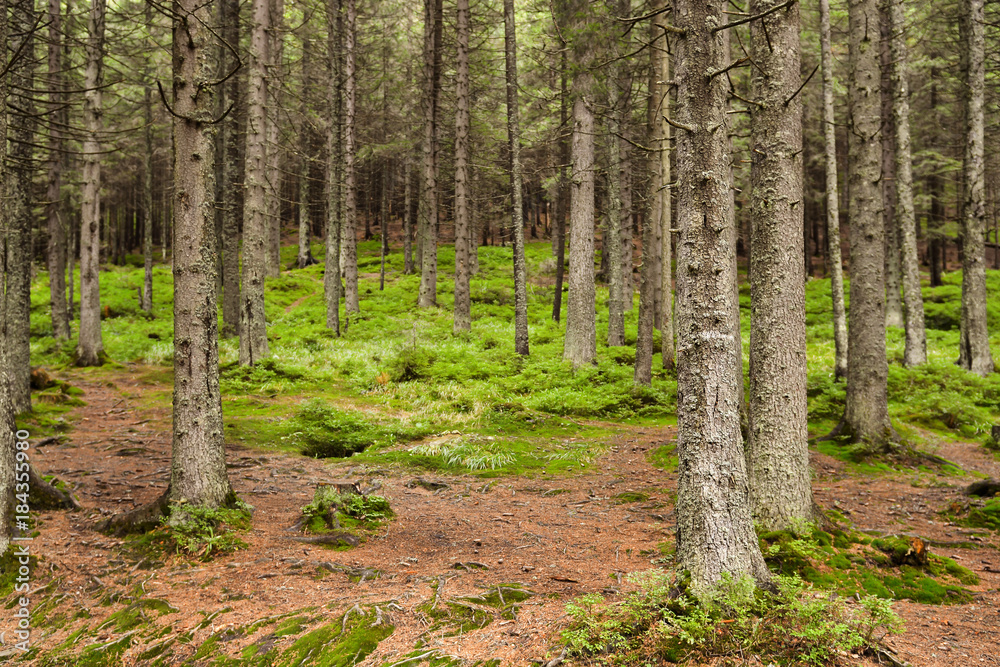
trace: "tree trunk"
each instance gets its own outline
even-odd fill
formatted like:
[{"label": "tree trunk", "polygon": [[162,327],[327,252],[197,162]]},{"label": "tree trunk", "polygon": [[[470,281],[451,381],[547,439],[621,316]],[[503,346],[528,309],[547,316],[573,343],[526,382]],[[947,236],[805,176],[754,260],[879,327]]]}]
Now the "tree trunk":
[{"label": "tree trunk", "polygon": [[664,83],[659,86],[659,105],[661,117],[655,120],[660,128],[661,138],[659,160],[659,186],[653,205],[659,207],[659,217],[661,228],[661,252],[660,254],[662,291],[661,334],[661,355],[663,369],[673,370],[676,362],[674,327],[672,233],[673,222],[671,200],[671,128],[666,119],[670,116],[669,99],[669,86],[666,82],[670,81],[670,55],[665,48],[658,58],[660,67],[658,80]]},{"label": "tree trunk", "polygon": [[[7,258],[8,218],[5,211],[0,207],[0,557],[6,553],[12,541],[16,507],[15,497],[16,483],[15,413],[10,398],[9,365],[6,358],[7,341],[9,336],[6,306],[9,287]],[[0,137],[7,137],[7,76],[0,76]],[[0,43],[7,45],[8,29],[8,0],[0,0]],[[0,183],[7,180],[7,141],[0,141]]]},{"label": "tree trunk", "polygon": [[380,271],[379,290],[384,292],[385,286],[386,261],[389,250],[388,237],[388,227],[390,215],[390,203],[392,179],[392,167],[391,162],[388,158],[383,161],[382,170],[382,178],[380,198],[380,214],[379,218],[380,236]]},{"label": "tree trunk", "polygon": [[326,325],[336,336],[340,335],[339,307],[341,295],[340,269],[342,196],[342,174],[341,167],[343,154],[342,131],[342,105],[341,82],[342,73],[340,53],[340,33],[342,26],[340,0],[327,0],[328,53],[330,74],[327,92],[329,106],[333,115],[328,124],[328,148],[329,162],[327,172],[327,219],[325,244],[324,289],[326,312]]},{"label": "tree trunk", "polygon": [[404,182],[403,240],[404,260],[404,266],[403,271],[404,275],[409,275],[414,273],[413,251],[412,247],[413,237],[413,224],[412,207],[413,203],[412,186],[413,178],[411,160],[408,154],[403,164]]},{"label": "tree trunk", "polygon": [[418,307],[432,307],[437,305],[436,294],[437,270],[437,245],[439,218],[437,185],[438,169],[438,141],[439,131],[438,122],[441,69],[442,0],[425,0],[424,97],[423,178],[421,205],[421,213],[419,221],[421,245],[418,255],[421,266],[421,279],[418,296]]},{"label": "tree trunk", "polygon": [[634,246],[632,229],[633,211],[632,154],[631,146],[624,137],[628,131],[628,112],[623,108],[621,127],[623,138],[619,139],[621,162],[619,172],[622,203],[622,220],[621,227],[622,255],[621,270],[623,290],[623,304],[625,312],[631,312],[634,308],[635,289],[633,276],[634,252]]},{"label": "tree trunk", "polygon": [[[749,434],[746,451],[752,512],[757,525],[768,531],[794,528],[813,518],[808,449],[805,284],[801,230],[803,226],[802,97],[796,94],[800,86],[799,6],[795,4],[751,23],[751,57],[758,66],[751,70],[751,97],[757,104],[751,119],[750,153],[752,157],[750,205],[751,245],[749,276],[751,291]],[[765,12],[779,4],[778,0],[752,0],[748,12],[753,15]]]},{"label": "tree trunk", "polygon": [[[654,246],[657,238],[653,227],[661,224],[662,206],[658,206],[659,198],[664,192],[659,161],[653,161],[650,157],[649,172],[649,206],[642,218],[642,262],[640,268],[640,288],[635,361],[633,379],[635,384],[650,386],[652,377],[653,338],[656,321],[656,279]],[[659,119],[666,117],[668,110],[661,107],[662,91],[658,83],[661,70],[661,61],[669,56],[656,45],[661,29],[659,23],[650,23],[650,41],[647,106],[647,132],[653,145],[660,124]]]},{"label": "tree trunk", "polygon": [[[148,44],[150,48],[144,63],[144,97],[143,102],[144,124],[144,163],[143,186],[143,236],[144,282],[141,306],[142,310],[152,314],[152,251],[153,229],[153,181],[152,177],[153,165],[152,108],[152,83],[153,75],[149,55],[153,53],[152,44]],[[152,5],[145,5],[145,21],[147,31],[151,31],[153,18]]]},{"label": "tree trunk", "polygon": [[890,0],[891,46],[891,70],[895,132],[896,212],[897,220],[895,227],[901,238],[901,256],[906,336],[904,364],[910,368],[927,362],[926,339],[917,242],[917,233],[913,199],[909,114],[909,99],[907,75],[907,55],[904,6],[902,0]]},{"label": "tree trunk", "polygon": [[[50,124],[49,133],[49,157],[45,212],[49,237],[47,249],[47,263],[49,272],[51,316],[54,336],[60,340],[68,340],[70,336],[70,321],[66,300],[66,269],[67,237],[66,222],[62,215],[62,173],[65,167],[63,131],[58,122]],[[62,63],[62,20],[60,0],[48,0],[48,78],[50,109],[53,118],[61,119],[61,107],[64,102]]]},{"label": "tree trunk", "polygon": [[264,87],[266,93],[264,125],[265,129],[265,162],[266,248],[266,269],[268,277],[278,277],[281,269],[281,187],[283,175],[281,161],[281,148],[279,133],[279,117],[283,104],[279,80],[283,61],[284,0],[268,0],[269,18],[269,29],[266,36],[265,82]]},{"label": "tree trunk", "polygon": [[885,332],[884,234],[880,193],[878,187],[880,176],[880,142],[881,118],[879,100],[879,32],[865,26],[877,26],[879,19],[877,0],[852,0],[849,7],[849,57],[851,73],[848,86],[849,106],[848,114],[850,205],[849,209],[851,248],[851,298],[846,406],[841,429],[855,441],[863,443],[869,453],[883,452],[896,437],[889,420],[887,402],[887,366]]},{"label": "tree trunk", "polygon": [[345,309],[347,317],[359,312],[356,228],[357,224],[357,183],[355,162],[356,158],[355,125],[356,99],[356,7],[355,0],[344,0],[345,20],[343,33],[344,55],[344,170],[345,198],[342,237],[342,268],[345,280]]},{"label": "tree trunk", "polygon": [[469,228],[468,187],[468,147],[470,118],[469,103],[469,0],[457,0],[457,42],[455,148],[455,263],[454,290],[454,332],[471,330],[471,310],[469,253],[472,240]]},{"label": "tree trunk", "polygon": [[268,35],[271,17],[269,0],[253,0],[253,12],[250,51],[245,180],[245,207],[240,312],[240,338],[239,363],[243,366],[252,366],[269,354],[264,305],[264,287],[266,271],[268,230],[266,181],[267,177],[266,116],[267,89],[266,70],[268,59]]},{"label": "tree trunk", "polygon": [[563,359],[572,362],[574,368],[594,361],[596,353],[595,280],[594,271],[594,114],[585,96],[590,93],[593,78],[588,71],[577,73],[574,85],[572,153],[570,249],[568,287],[567,327],[565,336]]},{"label": "tree trunk", "polygon": [[203,93],[206,86],[216,78],[213,59],[207,56],[215,41],[211,26],[210,6],[195,0],[174,0],[173,86],[174,188],[174,349],[173,446],[169,492],[172,501],[210,508],[231,504],[234,494],[227,476],[224,447],[221,396],[219,388],[217,290],[214,199],[214,133],[212,96]]},{"label": "tree trunk", "polygon": [[688,572],[694,591],[716,585],[725,574],[737,578],[748,575],[761,584],[771,581],[751,521],[748,486],[740,425],[740,391],[742,372],[738,302],[736,296],[736,231],[733,208],[726,101],[728,86],[726,76],[715,74],[729,65],[726,31],[713,32],[712,27],[726,24],[723,0],[674,0],[675,25],[685,31],[675,42],[678,124],[689,129],[680,131],[677,139],[678,203],[680,235],[677,265],[678,388],[678,424],[677,559],[680,568]]},{"label": "tree trunk", "polygon": [[[607,228],[603,240],[602,257],[607,257],[607,280],[609,292],[608,304],[609,316],[607,343],[608,347],[624,345],[624,292],[622,270],[622,254],[621,231],[622,226],[621,171],[622,156],[621,151],[622,120],[625,115],[625,95],[631,83],[625,79],[626,70],[621,66],[624,49],[620,41],[616,45],[616,60],[610,65],[608,88],[609,106],[607,120],[608,133],[607,144],[609,152],[607,182]],[[619,0],[612,0],[609,10],[621,16],[627,16],[631,10],[628,0],[623,8]]]},{"label": "tree trunk", "polygon": [[900,235],[896,210],[895,134],[896,130],[893,109],[893,98],[890,72],[892,65],[890,50],[891,34],[890,0],[879,0],[880,41],[881,121],[882,177],[880,181],[883,205],[885,282],[886,286],[886,327],[904,327],[904,321],[901,297]]},{"label": "tree trunk", "polygon": [[[242,198],[238,193],[242,192],[243,180],[240,174],[240,127],[243,117],[243,103],[241,85],[243,79],[237,75],[230,78],[225,84],[226,109],[235,104],[234,110],[222,123],[224,155],[217,158],[224,161],[222,170],[223,178],[222,264],[223,272],[223,335],[229,337],[239,335],[241,302],[240,295],[240,268],[239,253],[240,221],[242,217]],[[227,44],[238,45],[240,41],[240,16],[238,0],[222,0],[225,17],[223,28],[223,36]],[[226,49],[227,73],[238,65],[239,54]]]},{"label": "tree trunk", "polygon": [[510,166],[512,197],[513,264],[515,312],[515,353],[526,357],[529,353],[529,337],[527,315],[526,270],[523,209],[522,176],[522,169],[520,157],[520,133],[517,66],[516,55],[516,32],[513,0],[504,0],[507,124],[509,146],[511,162]]},{"label": "tree trunk", "polygon": [[100,141],[105,17],[105,0],[92,0],[88,26],[87,59],[85,78],[84,118],[86,133],[82,148],[83,158],[81,196],[82,200],[80,254],[80,322],[76,364],[83,366],[100,366],[105,359],[101,334],[99,277],[101,216],[100,197],[101,164],[100,155],[102,149]]},{"label": "tree trunk", "polygon": [[965,24],[963,50],[966,80],[965,114],[966,122],[964,173],[964,196],[962,255],[962,296],[959,365],[980,376],[987,376],[995,370],[990,348],[987,324],[987,299],[985,269],[984,132],[985,42],[984,31],[984,0],[965,0],[963,18]]},{"label": "tree trunk", "polygon": [[297,183],[298,217],[298,250],[296,264],[300,270],[316,263],[311,253],[310,243],[311,241],[309,207],[309,180],[310,168],[314,158],[312,151],[311,132],[307,131],[309,127],[309,102],[308,91],[312,90],[311,74],[312,46],[307,32],[308,24],[302,26],[302,55],[301,59],[303,87],[301,93],[300,120],[302,124],[300,130],[300,166]]},{"label": "tree trunk", "polygon": [[552,317],[555,322],[559,323],[561,315],[565,257],[566,211],[566,203],[568,192],[567,166],[570,160],[570,147],[566,137],[567,133],[569,98],[567,86],[567,74],[568,70],[565,41],[561,41],[560,68],[560,121],[558,141],[559,145],[560,165],[558,169],[554,253],[556,261],[554,293]]},{"label": "tree trunk", "polygon": [[837,179],[836,134],[834,109],[833,68],[830,38],[830,15],[829,0],[820,0],[821,43],[823,78],[823,118],[825,143],[827,238],[831,272],[831,287],[835,349],[835,379],[847,378],[847,333],[840,231],[839,197]]}]

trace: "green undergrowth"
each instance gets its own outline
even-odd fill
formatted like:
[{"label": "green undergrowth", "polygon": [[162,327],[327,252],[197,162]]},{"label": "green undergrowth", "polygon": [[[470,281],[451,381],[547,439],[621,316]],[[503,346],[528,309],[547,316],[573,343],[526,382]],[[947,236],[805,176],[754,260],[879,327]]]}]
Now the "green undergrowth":
[{"label": "green undergrowth", "polygon": [[970,601],[971,593],[964,587],[978,583],[978,577],[971,571],[959,565],[949,558],[927,553],[925,543],[919,539],[895,536],[877,537],[836,529],[830,532],[814,528],[803,534],[787,531],[763,533],[760,537],[762,551],[770,567],[780,574],[797,576],[819,588],[828,589],[845,596],[872,595],[882,599],[907,599],[926,604],[956,604]]},{"label": "green undergrowth", "polygon": [[[315,491],[313,500],[302,508],[302,529],[309,533],[320,535],[340,534],[348,533],[361,541],[395,516],[387,499],[378,495],[361,495],[353,493],[341,494],[334,486],[319,485]],[[341,544],[351,547],[351,541],[347,540]]]},{"label": "green undergrowth", "polygon": [[417,609],[427,617],[431,632],[447,636],[457,636],[483,629],[496,620],[515,620],[521,604],[533,596],[533,592],[518,583],[496,585],[479,595],[450,598],[446,599],[440,596],[440,584],[435,585],[435,593],[433,598]]},{"label": "green undergrowth", "polygon": [[241,500],[236,500],[232,507],[209,508],[186,504],[174,504],[169,514],[160,518],[160,525],[149,531],[128,537],[121,548],[142,566],[144,560],[151,565],[162,562],[166,556],[173,554],[207,560],[218,554],[228,553],[247,548],[247,544],[239,537],[239,532],[244,532],[250,528],[253,508]]},{"label": "green undergrowth", "polygon": [[994,531],[1000,532],[1000,498],[984,499],[975,498],[961,501],[956,500],[949,504],[943,514],[956,524],[973,528],[982,528]]},{"label": "green undergrowth", "polygon": [[715,589],[692,592],[672,574],[658,569],[629,575],[629,580],[639,588],[613,604],[595,592],[577,598],[565,607],[572,623],[563,634],[570,654],[600,665],[690,664],[712,659],[714,664],[748,664],[748,658],[759,657],[759,664],[794,665],[828,665],[846,651],[859,651],[875,646],[885,631],[897,631],[902,625],[888,601],[868,595],[856,603],[849,599],[828,597],[796,577],[776,577],[776,592],[759,590],[749,578],[735,580],[725,577]]}]

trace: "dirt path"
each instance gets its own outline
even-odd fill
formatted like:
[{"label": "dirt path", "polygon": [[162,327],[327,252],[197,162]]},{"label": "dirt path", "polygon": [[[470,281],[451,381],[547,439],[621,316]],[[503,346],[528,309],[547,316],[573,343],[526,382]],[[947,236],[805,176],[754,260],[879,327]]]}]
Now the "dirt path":
[{"label": "dirt path", "polygon": [[[159,657],[167,664],[203,664],[198,649],[211,639],[211,655],[241,656],[250,646],[292,648],[297,635],[276,633],[274,623],[253,627],[254,622],[288,613],[305,615],[304,626],[331,621],[356,605],[383,613],[396,628],[361,665],[391,664],[417,648],[469,661],[496,659],[503,664],[522,665],[554,655],[565,620],[565,603],[584,592],[619,593],[623,574],[654,567],[661,557],[658,544],[673,542],[672,493],[675,477],[651,467],[646,452],[673,436],[673,432],[622,426],[595,472],[557,480],[430,476],[449,486],[434,492],[406,485],[418,475],[414,471],[390,467],[371,469],[227,445],[231,480],[238,494],[255,508],[253,528],[245,537],[251,549],[195,564],[172,558],[159,570],[123,553],[120,540],[93,532],[96,520],[153,499],[165,488],[169,472],[170,413],[163,409],[140,408],[144,393],[157,388],[137,381],[138,371],[106,383],[68,379],[86,393],[68,442],[35,450],[34,462],[74,486],[84,512],[43,514],[33,549],[41,558],[33,585],[58,582],[44,593],[68,611],[86,610],[91,618],[39,626],[33,639],[40,648],[39,663],[84,624],[94,633],[83,644],[112,642],[124,634],[101,620],[132,605],[138,596],[165,600],[175,611],[148,618],[188,641],[174,643]],[[940,607],[901,602],[895,606],[907,622],[907,633],[889,641],[913,665],[1000,664],[1000,636],[994,631],[1000,621],[1000,559],[995,540],[976,549],[935,547],[935,552],[954,557],[981,576],[974,603]],[[858,479],[845,475],[842,463],[817,455],[816,499],[821,506],[838,508],[862,529],[918,534],[941,544],[968,540],[962,529],[944,524],[936,512],[957,496],[956,488],[945,486],[914,487],[905,476]],[[346,477],[378,482],[398,517],[358,548],[343,553],[289,540],[289,531],[318,483]],[[435,605],[517,582],[533,594],[481,628],[452,633],[435,621]],[[122,652],[122,665],[152,664],[141,655],[160,639],[146,638]],[[986,471],[994,463],[969,444],[961,464]],[[628,490],[645,493],[647,500],[623,504],[614,497]],[[11,628],[3,616],[0,631]],[[963,482],[945,477],[941,484]]]}]

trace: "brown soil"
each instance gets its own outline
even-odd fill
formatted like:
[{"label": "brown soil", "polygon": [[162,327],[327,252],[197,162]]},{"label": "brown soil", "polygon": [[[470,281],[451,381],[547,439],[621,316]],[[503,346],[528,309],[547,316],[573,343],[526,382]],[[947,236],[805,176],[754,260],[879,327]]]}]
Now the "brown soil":
[{"label": "brown soil", "polygon": [[[674,431],[616,426],[620,434],[592,472],[546,482],[525,478],[431,477],[450,486],[435,492],[405,485],[419,474],[400,468],[363,469],[346,462],[319,461],[282,453],[227,446],[231,480],[238,494],[255,507],[253,527],[245,537],[251,548],[201,563],[173,557],[157,570],[123,556],[121,541],[93,531],[97,520],[154,499],[167,486],[171,427],[169,410],[144,407],[143,394],[165,387],[140,383],[138,370],[103,382],[66,378],[85,392],[86,406],[76,409],[77,422],[66,443],[32,450],[33,462],[73,486],[85,511],[44,513],[31,550],[41,558],[31,584],[36,589],[56,580],[44,595],[67,595],[61,604],[90,610],[90,625],[124,606],[99,604],[112,592],[127,593],[139,585],[147,598],[161,598],[180,611],[159,619],[179,633],[193,630],[211,613],[220,612],[185,645],[174,645],[176,662],[189,658],[210,634],[287,612],[330,604],[329,621],[355,605],[379,605],[397,628],[361,665],[380,665],[411,653],[420,638],[429,649],[468,660],[499,659],[502,664],[523,665],[558,655],[566,602],[587,591],[613,596],[629,586],[621,575],[655,566],[661,542],[673,543],[672,475],[651,467],[646,452],[674,436]],[[930,541],[934,552],[952,557],[981,576],[974,603],[939,607],[900,602],[894,606],[906,621],[906,632],[886,641],[901,657],[917,666],[1000,665],[1000,557],[996,538],[969,548],[967,530],[945,523],[937,512],[960,495],[960,487],[971,480],[922,475],[916,487],[913,473],[864,479],[848,476],[841,462],[815,454],[815,495],[822,508],[838,508],[860,528],[919,535]],[[286,539],[317,483],[342,478],[378,480],[398,517],[356,549],[340,552]],[[514,617],[456,637],[429,633],[426,615],[418,608],[435,598],[479,594],[493,586],[519,581],[534,592]],[[999,465],[974,444],[943,444],[939,453],[970,469],[997,476]],[[381,576],[353,584],[342,571],[315,578],[320,563],[379,570]],[[71,623],[55,631],[37,628],[31,640],[42,649],[60,644],[78,625]],[[221,644],[211,654],[236,656],[261,635],[252,633]],[[647,493],[648,501],[620,504],[613,497],[627,490]],[[122,665],[137,664],[138,646],[125,652]],[[10,613],[0,614],[0,632],[11,633]],[[465,569],[456,563],[483,563],[489,569]],[[845,657],[845,664],[872,664],[861,658]],[[290,645],[295,637],[280,637],[275,646]],[[117,636],[106,630],[98,638],[109,642]]]}]

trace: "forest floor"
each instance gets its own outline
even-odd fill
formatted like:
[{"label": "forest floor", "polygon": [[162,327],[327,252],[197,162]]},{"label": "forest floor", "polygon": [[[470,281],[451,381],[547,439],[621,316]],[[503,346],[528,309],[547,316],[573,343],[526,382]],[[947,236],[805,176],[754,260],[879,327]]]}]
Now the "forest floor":
[{"label": "forest floor", "polygon": [[[601,592],[611,600],[633,586],[623,576],[666,562],[673,540],[675,474],[653,466],[651,453],[674,438],[674,429],[614,423],[604,452],[589,470],[541,480],[535,477],[432,474],[394,464],[378,466],[228,445],[229,476],[237,493],[254,507],[253,526],[243,537],[250,548],[201,562],[173,554],[154,562],[94,529],[96,520],[152,500],[164,490],[169,476],[171,416],[160,397],[170,388],[146,368],[134,367],[98,375],[65,371],[61,378],[82,390],[85,403],[65,416],[74,424],[66,439],[31,451],[34,464],[70,485],[84,510],[42,513],[31,549],[38,559],[31,581],[35,650],[16,664],[79,664],[252,665],[267,654],[279,664],[352,664],[352,657],[367,665],[468,664],[491,661],[518,666],[544,662],[559,655],[568,618],[565,605],[583,593]],[[980,576],[968,600],[958,604],[930,605],[903,600],[893,605],[905,622],[905,631],[884,641],[913,666],[1000,665],[1000,542],[995,534],[955,526],[942,515],[970,481],[987,476],[1000,478],[1000,463],[978,444],[943,440],[930,447],[964,471],[902,470],[861,475],[839,460],[813,452],[815,498],[822,507],[836,509],[858,529],[924,538],[934,553],[949,556]],[[396,516],[355,549],[339,551],[291,540],[290,530],[318,484],[338,479],[379,483]],[[346,655],[319,660],[322,647],[348,628],[352,613],[378,620],[358,629]],[[872,658],[844,655],[843,664],[878,664]],[[11,612],[0,615],[0,632],[13,633]],[[411,483],[417,478],[445,485],[434,491]]]}]

